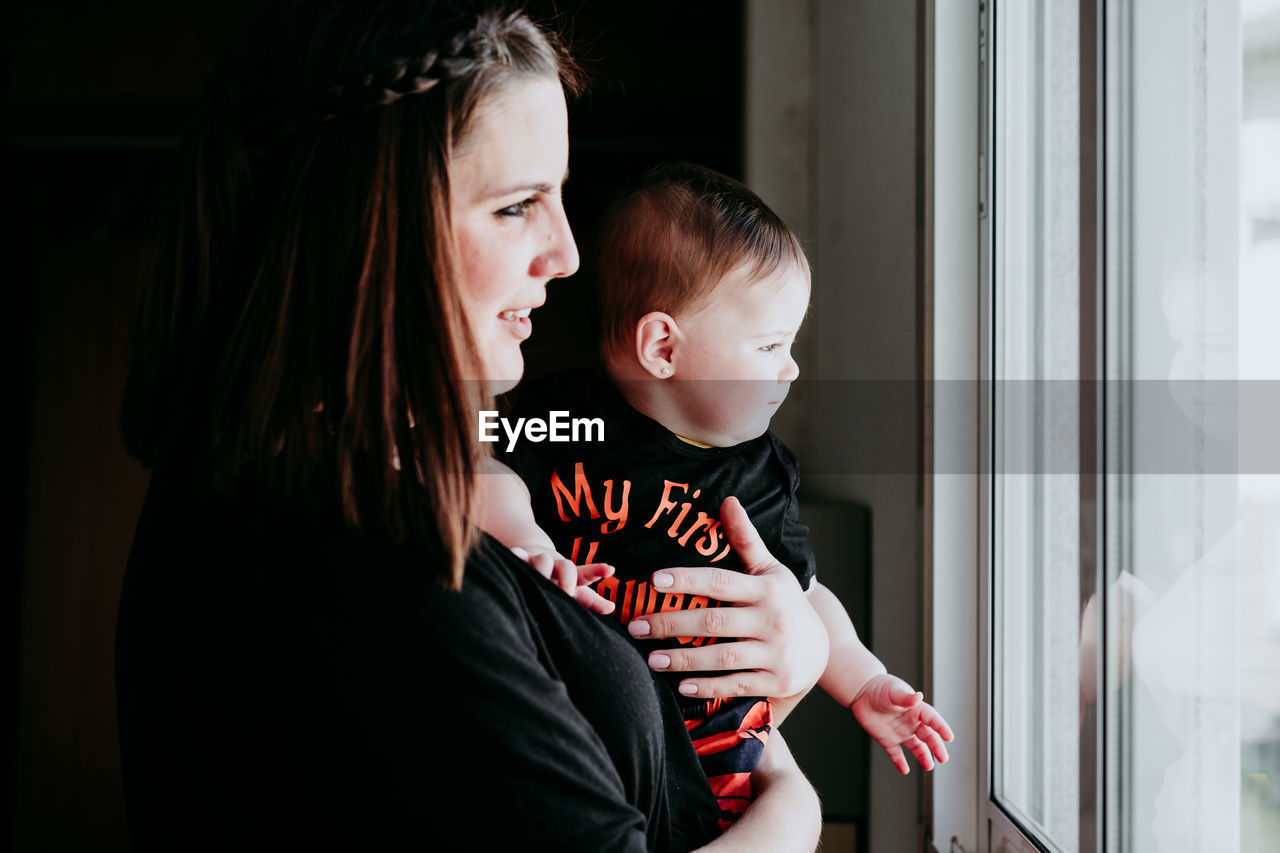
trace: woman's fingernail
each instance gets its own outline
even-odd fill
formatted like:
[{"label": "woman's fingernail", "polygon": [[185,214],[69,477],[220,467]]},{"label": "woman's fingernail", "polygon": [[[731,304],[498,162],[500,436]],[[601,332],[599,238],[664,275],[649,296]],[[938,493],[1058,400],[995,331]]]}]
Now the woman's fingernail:
[{"label": "woman's fingernail", "polygon": [[650,626],[647,621],[639,620],[628,623],[628,632],[633,636],[640,637],[648,635],[650,631]]},{"label": "woman's fingernail", "polygon": [[679,692],[684,695],[696,695],[698,691],[697,685],[692,683],[683,683],[679,685]]},{"label": "woman's fingernail", "polygon": [[648,662],[651,668],[656,669],[666,669],[670,664],[670,659],[666,654],[655,653],[649,656]]},{"label": "woman's fingernail", "polygon": [[667,588],[673,585],[674,579],[671,574],[664,572],[659,572],[652,577],[652,586],[659,589]]}]

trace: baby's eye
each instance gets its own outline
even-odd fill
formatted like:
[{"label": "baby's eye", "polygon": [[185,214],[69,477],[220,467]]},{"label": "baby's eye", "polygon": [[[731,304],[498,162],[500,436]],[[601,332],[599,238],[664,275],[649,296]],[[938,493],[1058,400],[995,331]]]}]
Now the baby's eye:
[{"label": "baby's eye", "polygon": [[779,342],[766,345],[759,348],[760,352],[765,352],[767,353],[772,352],[784,346],[784,344]]},{"label": "baby's eye", "polygon": [[504,208],[497,211],[495,215],[510,217],[521,217],[525,216],[527,209],[536,203],[536,198],[531,197]]}]

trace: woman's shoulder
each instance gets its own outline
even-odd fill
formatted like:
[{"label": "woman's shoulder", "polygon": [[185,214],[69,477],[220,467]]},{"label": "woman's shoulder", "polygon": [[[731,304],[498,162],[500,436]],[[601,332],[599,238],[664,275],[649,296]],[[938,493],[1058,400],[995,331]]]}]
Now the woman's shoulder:
[{"label": "woman's shoulder", "polygon": [[299,622],[299,630],[374,634],[396,630],[399,623],[418,628],[479,619],[519,623],[524,607],[517,571],[521,564],[484,537],[469,554],[462,590],[445,589],[431,563],[432,557],[368,531],[253,508],[252,502],[229,500],[172,471],[154,474],[138,523],[126,576],[125,604],[173,612],[163,602],[188,608],[189,618],[232,614],[247,627]]}]

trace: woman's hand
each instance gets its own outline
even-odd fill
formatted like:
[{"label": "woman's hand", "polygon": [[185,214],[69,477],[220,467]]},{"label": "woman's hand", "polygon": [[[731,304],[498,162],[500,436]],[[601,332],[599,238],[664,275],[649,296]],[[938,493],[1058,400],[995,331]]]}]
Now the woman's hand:
[{"label": "woman's hand", "polygon": [[827,665],[829,648],[826,630],[792,573],[769,553],[737,499],[730,496],[721,505],[721,519],[729,540],[746,568],[746,574],[718,568],[693,567],[661,569],[651,577],[653,587],[663,592],[707,596],[732,606],[652,613],[634,620],[627,627],[636,638],[711,637],[736,639],[696,648],[683,648],[651,653],[649,663],[654,670],[682,672],[732,670],[731,675],[684,679],[679,686],[681,694],[709,698],[744,695],[786,697],[811,689]]}]

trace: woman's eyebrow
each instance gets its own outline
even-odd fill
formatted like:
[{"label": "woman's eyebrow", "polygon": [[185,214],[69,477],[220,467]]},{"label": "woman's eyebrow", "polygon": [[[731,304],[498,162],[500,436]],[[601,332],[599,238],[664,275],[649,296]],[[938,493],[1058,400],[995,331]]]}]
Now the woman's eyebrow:
[{"label": "woman's eyebrow", "polygon": [[527,192],[550,192],[552,188],[548,185],[543,183],[534,183],[532,184],[521,184],[499,189],[497,189],[488,195],[493,198]]},{"label": "woman's eyebrow", "polygon": [[[519,193],[537,191],[535,192],[549,193],[558,188],[548,184],[542,183],[533,183],[514,186],[507,189],[497,191],[492,194],[492,197],[496,197]],[[568,182],[569,172],[567,168],[559,185],[562,186]]]}]

